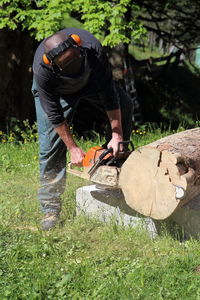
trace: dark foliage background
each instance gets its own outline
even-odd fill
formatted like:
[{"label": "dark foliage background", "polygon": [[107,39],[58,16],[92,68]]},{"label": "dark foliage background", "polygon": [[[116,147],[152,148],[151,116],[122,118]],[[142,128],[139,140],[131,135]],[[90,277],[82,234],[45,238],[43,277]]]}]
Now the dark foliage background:
[{"label": "dark foliage background", "polygon": [[[6,1],[0,0],[0,65],[0,96],[1,100],[0,113],[0,130],[9,131],[18,119],[21,123],[25,119],[29,120],[31,124],[35,121],[35,113],[33,99],[31,94],[32,74],[32,62],[35,51],[40,40],[65,26],[80,26],[93,32],[102,42],[107,49],[109,59],[113,68],[113,75],[131,95],[135,100],[135,114],[139,113],[138,118],[133,117],[133,126],[139,126],[147,122],[162,123],[176,128],[181,122],[188,126],[194,126],[195,121],[199,120],[200,104],[199,70],[194,63],[196,49],[200,43],[200,3],[194,0],[190,1],[182,0],[177,2],[172,0],[164,1],[148,0],[136,1],[126,0],[100,1],[96,2],[88,0],[56,1],[43,0],[39,1]],[[77,134],[81,136],[93,130],[103,133],[105,129],[105,117],[97,107],[87,105],[83,102],[79,105],[74,122],[74,127]],[[87,116],[91,115],[90,120],[83,116]],[[130,83],[132,90],[127,87]],[[119,51],[117,44],[121,46]]]}]

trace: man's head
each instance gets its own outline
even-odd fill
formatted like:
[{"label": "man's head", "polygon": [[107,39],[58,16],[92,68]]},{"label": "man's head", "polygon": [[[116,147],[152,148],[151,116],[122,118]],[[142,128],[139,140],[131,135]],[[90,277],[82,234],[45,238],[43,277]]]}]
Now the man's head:
[{"label": "man's head", "polygon": [[[58,68],[62,70],[71,65],[72,62],[79,65],[80,63],[81,51],[79,47],[81,44],[81,40],[78,35],[72,34],[73,35],[68,36],[63,32],[59,32],[55,34],[46,39],[45,43],[44,44],[45,53],[43,57],[43,60],[45,64],[53,64],[57,65]],[[78,65],[74,67],[77,69]]]}]

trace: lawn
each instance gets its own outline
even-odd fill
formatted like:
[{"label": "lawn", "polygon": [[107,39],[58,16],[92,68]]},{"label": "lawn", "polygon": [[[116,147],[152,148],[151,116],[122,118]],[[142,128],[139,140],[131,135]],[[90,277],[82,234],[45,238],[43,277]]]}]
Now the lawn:
[{"label": "lawn", "polygon": [[[154,239],[150,238],[147,233],[140,230],[127,227],[119,226],[112,222],[108,224],[82,216],[75,216],[75,193],[77,188],[89,183],[69,174],[66,191],[63,197],[62,225],[51,232],[44,232],[40,230],[40,223],[41,215],[39,205],[37,201],[37,190],[39,185],[38,176],[38,143],[30,140],[17,145],[8,139],[0,143],[0,260],[0,300],[9,299],[74,299],[90,300],[103,299],[114,299],[118,300],[139,299],[155,300],[159,299],[200,300],[200,241],[194,240],[180,241],[174,238],[165,230]],[[158,130],[147,131],[143,129],[132,133],[133,141],[136,147],[146,144],[171,132]],[[79,141],[85,149],[97,143]]]}]

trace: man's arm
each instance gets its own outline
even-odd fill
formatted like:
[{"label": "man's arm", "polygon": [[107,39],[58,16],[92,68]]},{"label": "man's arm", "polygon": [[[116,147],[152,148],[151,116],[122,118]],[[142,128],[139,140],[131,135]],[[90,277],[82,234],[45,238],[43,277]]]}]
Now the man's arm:
[{"label": "man's arm", "polygon": [[80,147],[78,147],[73,138],[73,137],[70,132],[69,127],[67,123],[64,119],[62,108],[59,101],[59,97],[53,93],[54,82],[53,80],[49,81],[39,77],[40,76],[36,76],[36,82],[39,94],[41,104],[45,113],[46,113],[55,130],[63,141],[69,150],[71,158],[71,163],[77,166],[81,166],[85,154]]},{"label": "man's arm", "polygon": [[69,127],[66,121],[65,120],[62,124],[55,128],[54,128],[61,138],[67,147],[70,153],[71,159],[71,163],[76,166],[82,166],[82,161],[85,155],[85,154],[83,151],[75,142],[72,135],[71,135]]},{"label": "man's arm", "polygon": [[115,157],[117,154],[118,147],[118,143],[123,141],[123,134],[121,120],[121,110],[119,109],[114,109],[116,110],[111,110],[107,111],[107,113],[110,123],[112,131],[112,137],[110,141],[107,146],[109,148],[113,148],[113,153]]},{"label": "man's arm", "polygon": [[[112,147],[114,156],[116,156],[118,151],[118,143],[123,141],[123,133],[121,121],[121,114],[119,96],[116,90],[115,84],[113,80],[111,68],[105,50],[101,47],[100,47],[96,56],[90,56],[92,62],[93,70],[93,76],[94,80],[99,88],[102,92],[104,98],[103,100],[103,104],[107,113],[110,123],[112,131],[112,137],[107,146],[108,147]],[[120,147],[121,152],[123,147]]]}]

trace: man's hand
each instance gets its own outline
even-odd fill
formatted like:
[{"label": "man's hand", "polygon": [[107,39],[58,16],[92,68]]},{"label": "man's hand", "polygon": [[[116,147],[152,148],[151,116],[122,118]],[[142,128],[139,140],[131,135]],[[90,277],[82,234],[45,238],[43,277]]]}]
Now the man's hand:
[{"label": "man's hand", "polygon": [[71,164],[73,164],[75,166],[82,166],[82,162],[85,155],[84,151],[79,147],[78,146],[74,140],[69,128],[69,127],[66,121],[65,122],[56,128],[55,129],[65,144],[68,149],[70,153],[71,159]]},{"label": "man's hand", "polygon": [[[109,143],[108,142],[107,148],[113,148],[113,155],[116,156],[117,156],[118,152],[118,143],[123,141],[123,135],[121,121],[121,113],[120,109],[115,109],[117,110],[107,111],[107,113],[110,123],[112,131],[112,138]],[[123,151],[122,147],[121,145],[119,151]]]},{"label": "man's hand", "polygon": [[74,147],[69,150],[71,159],[71,164],[75,166],[81,167],[82,166],[82,162],[85,155],[84,151],[80,148],[78,147]]},{"label": "man's hand", "polygon": [[[107,148],[112,148],[113,150],[113,155],[116,156],[117,156],[118,153],[118,143],[123,141],[123,138],[119,135],[114,135],[110,141],[107,146]],[[122,146],[123,145],[120,145],[120,149],[119,150],[122,151],[123,151]]]}]

